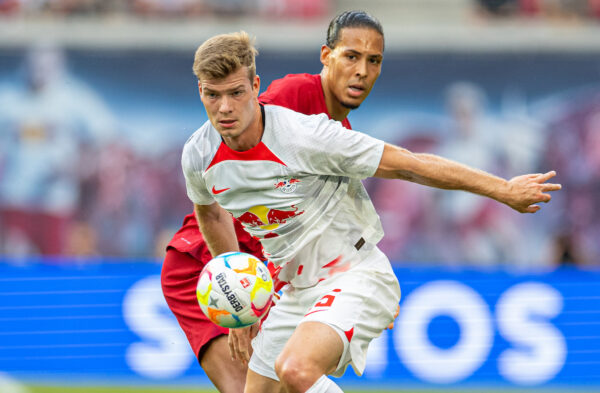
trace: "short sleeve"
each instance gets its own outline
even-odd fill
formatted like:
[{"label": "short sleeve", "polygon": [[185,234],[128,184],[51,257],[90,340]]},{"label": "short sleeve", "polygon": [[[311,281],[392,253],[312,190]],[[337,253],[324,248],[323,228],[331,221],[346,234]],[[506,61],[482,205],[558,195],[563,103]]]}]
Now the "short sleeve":
[{"label": "short sleeve", "polygon": [[188,198],[195,204],[200,205],[209,205],[215,202],[212,196],[206,186],[203,176],[203,163],[201,162],[203,155],[198,149],[194,142],[197,139],[190,138],[184,147],[182,155],[182,168],[185,180]]},{"label": "short sleeve", "polygon": [[302,135],[295,139],[298,149],[295,153],[299,158],[298,165],[309,173],[328,175],[344,176],[354,178],[363,179],[374,175],[380,163],[384,147],[384,142],[363,133],[346,129],[340,122],[328,119],[326,115],[302,116],[300,131]]}]

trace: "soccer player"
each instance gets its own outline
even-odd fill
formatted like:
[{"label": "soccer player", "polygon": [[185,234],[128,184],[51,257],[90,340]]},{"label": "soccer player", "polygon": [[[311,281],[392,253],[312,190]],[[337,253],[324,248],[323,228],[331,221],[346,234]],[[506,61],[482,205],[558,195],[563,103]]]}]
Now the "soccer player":
[{"label": "soccer player", "polygon": [[[212,255],[238,250],[231,214],[243,223],[245,230],[261,241],[264,253],[277,268],[276,278],[289,283],[252,342],[253,349],[245,388],[245,392],[292,392],[329,393],[342,391],[327,375],[341,376],[350,363],[359,375],[364,371],[367,346],[391,322],[400,297],[399,285],[387,257],[375,246],[383,235],[378,217],[359,180],[372,176],[406,180],[442,189],[467,191],[497,200],[522,213],[533,213],[540,209],[539,202],[548,202],[552,196],[546,192],[559,190],[561,185],[546,183],[555,173],[523,175],[507,180],[434,155],[413,153],[358,132],[349,131],[323,114],[308,116],[280,106],[260,104],[258,98],[260,83],[254,63],[255,50],[248,35],[242,32],[211,37],[199,47],[195,56],[194,71],[199,80],[200,97],[209,118],[186,142],[181,158],[188,196],[193,203],[200,228]],[[248,360],[247,340],[251,329],[232,329],[229,339],[232,357]],[[358,80],[343,86],[341,99],[355,99],[368,90],[364,78],[366,65],[357,72]]]},{"label": "soccer player", "polygon": [[[351,129],[347,116],[351,109],[357,108],[368,95],[380,73],[383,50],[383,31],[379,21],[363,11],[348,11],[340,14],[331,21],[327,33],[326,43],[321,49],[322,71],[320,75],[296,74],[274,81],[258,99],[263,103],[283,106],[305,114],[326,114],[330,118],[340,121],[344,127]],[[168,245],[161,276],[163,292],[170,308],[175,315],[202,367],[209,378],[221,392],[243,392],[246,375],[246,363],[231,359],[227,339],[228,330],[215,325],[201,312],[197,303],[195,291],[198,277],[202,269],[212,256],[200,232],[193,213],[184,218],[184,223]],[[241,251],[253,254],[262,259],[261,245],[243,229],[239,221],[235,221],[234,226]],[[247,342],[240,346],[248,349]]]}]

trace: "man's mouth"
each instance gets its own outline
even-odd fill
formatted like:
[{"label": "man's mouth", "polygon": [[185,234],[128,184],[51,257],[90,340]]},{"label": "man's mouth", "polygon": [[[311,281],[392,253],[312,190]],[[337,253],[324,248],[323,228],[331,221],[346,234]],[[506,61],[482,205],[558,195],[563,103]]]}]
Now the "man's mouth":
[{"label": "man's mouth", "polygon": [[236,120],[228,119],[224,119],[226,120],[219,120],[219,123],[222,127],[229,128],[233,126],[235,124]]},{"label": "man's mouth", "polygon": [[365,90],[365,88],[361,85],[350,85],[348,89],[348,91],[349,95],[353,97],[357,97],[363,94]]}]

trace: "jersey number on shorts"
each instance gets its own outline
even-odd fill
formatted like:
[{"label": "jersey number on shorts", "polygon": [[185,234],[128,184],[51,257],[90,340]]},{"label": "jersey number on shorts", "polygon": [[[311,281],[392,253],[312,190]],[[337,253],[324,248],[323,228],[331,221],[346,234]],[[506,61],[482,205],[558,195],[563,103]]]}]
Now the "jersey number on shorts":
[{"label": "jersey number on shorts", "polygon": [[[335,299],[335,295],[326,295],[322,297],[318,303],[316,303],[314,307],[330,307]],[[335,289],[331,292],[335,292],[337,293],[341,292],[341,289]]]}]

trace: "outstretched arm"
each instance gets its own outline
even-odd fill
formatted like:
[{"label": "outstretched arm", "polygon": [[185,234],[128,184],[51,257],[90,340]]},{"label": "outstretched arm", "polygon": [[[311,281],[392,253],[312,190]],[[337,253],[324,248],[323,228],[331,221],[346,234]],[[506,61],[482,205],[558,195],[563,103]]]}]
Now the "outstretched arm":
[{"label": "outstretched arm", "polygon": [[561,189],[561,184],[545,183],[552,177],[557,174],[553,171],[543,174],[531,174],[519,176],[506,180],[488,173],[432,154],[414,153],[400,147],[386,144],[379,166],[374,175],[376,177],[401,179],[425,185],[442,189],[467,191],[494,199],[522,213],[533,213],[541,209],[536,203],[550,201],[551,197],[547,192]]}]

